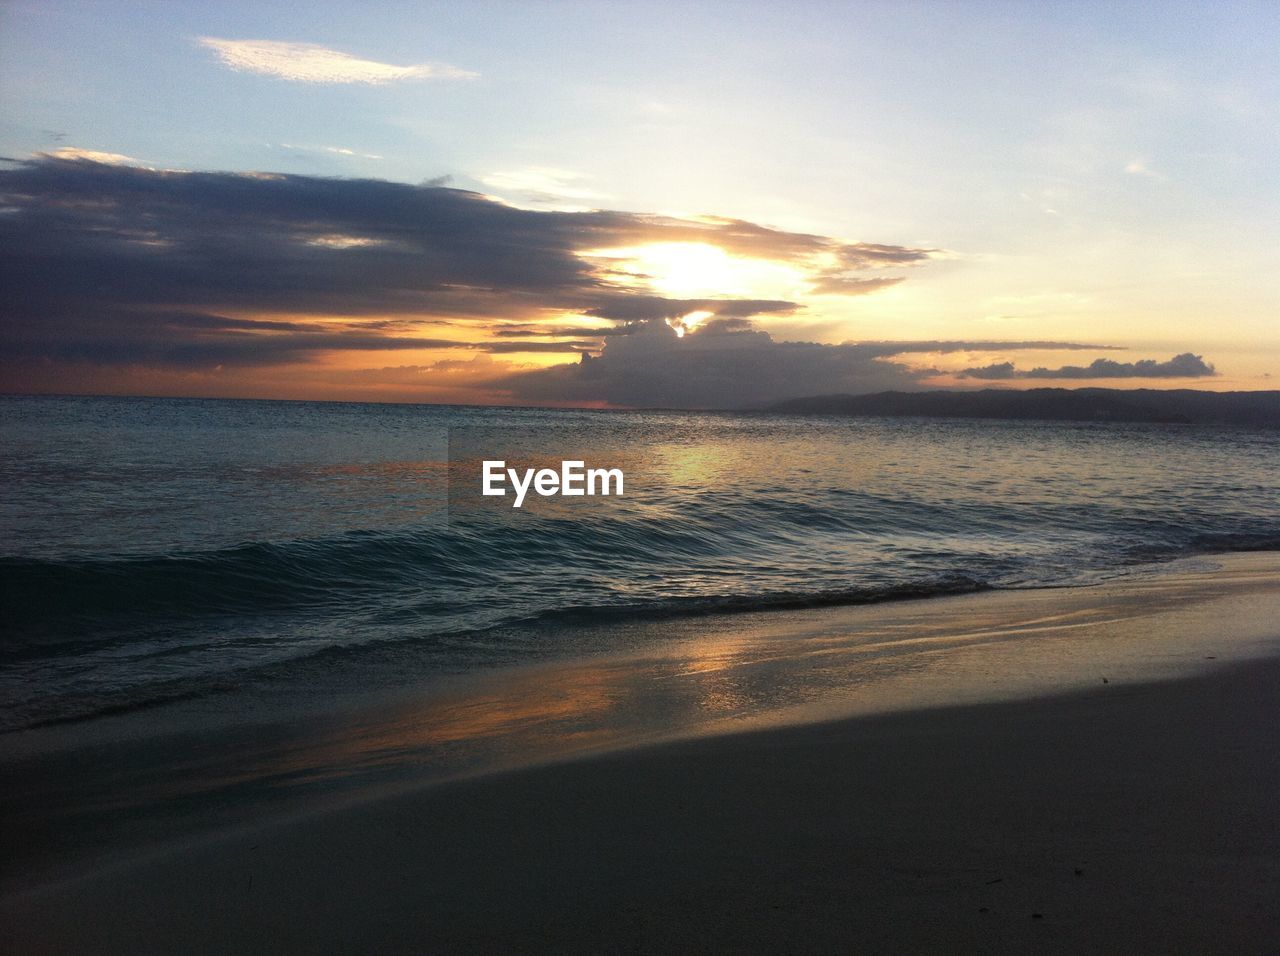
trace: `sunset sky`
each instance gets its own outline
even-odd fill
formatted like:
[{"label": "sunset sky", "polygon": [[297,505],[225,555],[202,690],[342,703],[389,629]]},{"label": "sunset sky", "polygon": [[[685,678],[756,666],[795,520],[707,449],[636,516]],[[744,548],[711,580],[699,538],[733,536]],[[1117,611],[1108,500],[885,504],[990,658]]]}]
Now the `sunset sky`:
[{"label": "sunset sky", "polygon": [[295,4],[45,3],[0,6],[0,390],[494,403],[738,407],[815,393],[1034,385],[1271,389],[1280,373],[1280,4],[1017,3],[519,3]]}]

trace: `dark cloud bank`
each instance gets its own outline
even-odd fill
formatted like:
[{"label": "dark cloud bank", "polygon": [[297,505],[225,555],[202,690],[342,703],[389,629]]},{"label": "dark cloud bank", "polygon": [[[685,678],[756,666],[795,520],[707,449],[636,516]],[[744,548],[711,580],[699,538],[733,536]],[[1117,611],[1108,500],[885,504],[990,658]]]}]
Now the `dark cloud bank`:
[{"label": "dark cloud bank", "polygon": [[584,355],[579,363],[513,375],[500,383],[518,398],[530,401],[603,399],[615,404],[681,407],[749,407],[791,397],[840,392],[857,393],[918,386],[936,370],[913,368],[891,359],[913,353],[949,353],[993,348],[1010,349],[1097,349],[1101,346],[1044,341],[1020,342],[931,341],[850,343],[838,345],[776,341],[767,333],[731,319],[717,319],[681,338],[665,324],[647,323],[624,339],[612,340],[598,359]]},{"label": "dark cloud bank", "polygon": [[1177,355],[1165,362],[1148,359],[1125,363],[1101,358],[1086,366],[1065,366],[1054,369],[1039,367],[1028,370],[1019,370],[1010,362],[966,369],[959,373],[959,377],[989,380],[1032,379],[1080,379],[1204,377],[1217,375],[1213,366],[1205,362],[1202,357],[1188,352]]},{"label": "dark cloud bank", "polygon": [[[326,353],[369,354],[438,349],[497,354],[566,353],[577,361],[530,373],[497,366],[489,386],[521,401],[574,401],[656,406],[739,407],[819,392],[913,388],[928,374],[894,360],[908,353],[1027,348],[1102,348],[1061,343],[872,343],[837,345],[775,341],[751,320],[800,310],[799,302],[734,298],[670,299],[635,289],[581,252],[653,242],[706,242],[731,253],[809,265],[819,254],[837,265],[813,276],[813,293],[860,295],[903,281],[882,272],[926,262],[935,251],[872,243],[851,243],[729,219],[686,220],[618,211],[552,212],[517,209],[465,190],[365,180],[155,170],[46,157],[0,165],[0,369],[81,365],[178,370],[266,367],[315,362]],[[966,370],[971,378],[1166,376],[1212,374],[1199,358],[1184,354],[1165,364],[1148,360],[1018,372],[1009,364]],[[680,339],[667,323],[697,310],[714,316]],[[546,323],[556,313],[578,313],[581,323]],[[51,371],[50,390],[67,382]]]}]

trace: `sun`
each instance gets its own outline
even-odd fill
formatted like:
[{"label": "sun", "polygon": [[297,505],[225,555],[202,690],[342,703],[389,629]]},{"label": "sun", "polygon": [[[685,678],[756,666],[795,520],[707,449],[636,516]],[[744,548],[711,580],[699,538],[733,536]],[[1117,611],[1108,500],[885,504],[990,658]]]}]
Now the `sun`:
[{"label": "sun", "polygon": [[791,265],[767,260],[734,256],[715,246],[706,243],[672,242],[584,251],[580,255],[587,259],[604,260],[613,278],[670,298],[757,297],[790,297],[803,285],[803,272]]},{"label": "sun", "polygon": [[716,313],[706,310],[696,310],[675,318],[668,318],[665,323],[675,331],[678,337],[682,337],[688,332],[693,330],[707,319],[712,317]]}]

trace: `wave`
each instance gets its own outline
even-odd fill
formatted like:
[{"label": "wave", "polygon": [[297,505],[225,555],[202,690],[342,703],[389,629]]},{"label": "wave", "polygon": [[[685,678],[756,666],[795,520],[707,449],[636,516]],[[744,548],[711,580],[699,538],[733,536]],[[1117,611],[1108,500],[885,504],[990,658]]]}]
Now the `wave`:
[{"label": "wave", "polygon": [[612,605],[590,604],[559,607],[537,614],[508,620],[490,628],[432,634],[400,633],[360,643],[336,642],[277,660],[221,672],[71,694],[64,698],[47,694],[0,715],[0,733],[60,725],[134,712],[229,692],[255,680],[268,682],[276,676],[305,677],[311,670],[323,672],[335,664],[410,650],[421,658],[437,657],[435,671],[449,669],[438,665],[451,657],[456,669],[503,662],[506,655],[493,649],[536,643],[548,627],[658,621],[682,617],[808,609],[934,598],[992,590],[992,584],[963,575],[948,575],[885,586],[793,592],[726,594],[700,598],[676,598],[654,602]]},{"label": "wave", "polygon": [[342,601],[364,588],[378,588],[388,578],[403,575],[407,566],[428,566],[439,561],[430,538],[406,542],[380,536],[357,535],[345,540],[254,543],[197,553],[133,557],[76,558],[65,560],[0,558],[0,605],[16,624],[28,627],[80,619],[108,622],[114,617],[148,615],[165,618],[288,610],[303,605],[316,606]]},{"label": "wave", "polygon": [[[1216,551],[1280,548],[1275,432],[1005,423],[838,420],[648,412],[604,416],[573,412],[293,404],[195,403],[42,400],[13,407],[1,425],[17,453],[0,463],[6,495],[0,514],[0,722],[62,721],[150,706],[252,684],[269,697],[298,674],[315,687],[356,673],[418,675],[604,649],[634,630],[628,622],[860,603],[997,588],[1086,584],[1139,564]],[[522,454],[630,462],[626,497],[547,503],[518,512],[445,492],[436,466],[445,435]]]},{"label": "wave", "polygon": [[[646,623],[678,618],[800,610],[938,598],[1027,586],[1026,581],[999,583],[959,571],[919,576],[893,583],[837,588],[741,592],[671,597],[649,601],[553,605],[533,613],[508,615],[488,627],[438,631],[390,630],[366,641],[336,640],[317,646],[298,646],[282,657],[213,672],[189,674],[177,678],[141,681],[114,688],[103,686],[90,693],[45,694],[0,713],[0,733],[75,723],[140,711],[240,690],[254,682],[270,683],[279,678],[304,679],[360,660],[373,665],[378,657],[392,658],[398,666],[404,653],[412,655],[415,666],[436,673],[459,671],[529,659],[531,651],[550,634],[560,637],[572,631],[624,623]],[[1280,532],[1264,531],[1194,535],[1174,551],[1168,546],[1134,550],[1127,564],[1230,551],[1280,550]],[[1036,587],[1082,586],[1102,579],[1094,574],[1032,583]],[[190,558],[173,559],[173,565],[187,570],[199,564]],[[232,560],[244,561],[246,549],[230,549]],[[276,546],[262,549],[259,557],[282,550]],[[1112,566],[1108,575],[1125,572],[1122,566]],[[548,654],[567,648],[539,648]],[[77,573],[82,572],[84,562],[77,562]],[[307,588],[319,586],[308,579]],[[92,645],[102,647],[100,636]]]},{"label": "wave", "polygon": [[763,611],[812,609],[831,606],[856,605],[957,595],[995,589],[995,584],[957,573],[935,579],[872,587],[762,593],[738,593],[698,597],[681,597],[645,603],[627,604],[584,604],[552,609],[511,623],[530,625],[558,622],[575,624],[608,622],[627,619],[657,620],[678,617],[749,613]]},{"label": "wave", "polygon": [[[515,524],[489,521],[386,532],[353,532],[329,539],[253,543],[193,553],[39,559],[0,557],[0,613],[10,626],[3,648],[6,658],[45,654],[54,644],[67,654],[139,631],[207,625],[219,619],[362,615],[386,625],[411,621],[419,633],[555,618],[567,622],[635,614],[699,614],[860,601],[864,596],[898,593],[927,597],[937,585],[919,580],[994,583],[1061,583],[1077,572],[1216,551],[1279,549],[1280,528],[1248,519],[1219,530],[1198,529],[1189,521],[1150,515],[1063,515],[1033,528],[1011,511],[989,506],[956,515],[900,502],[863,502],[855,512],[800,502],[763,501],[731,521],[732,508],[675,521],[651,516],[609,520],[533,519]],[[812,556],[834,555],[840,563],[826,563]]]}]

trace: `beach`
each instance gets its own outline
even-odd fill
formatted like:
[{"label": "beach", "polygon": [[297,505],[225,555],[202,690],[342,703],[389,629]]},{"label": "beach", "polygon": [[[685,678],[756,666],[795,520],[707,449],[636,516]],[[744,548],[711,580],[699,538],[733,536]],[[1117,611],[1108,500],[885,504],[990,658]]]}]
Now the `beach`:
[{"label": "beach", "polygon": [[[616,952],[760,951],[1273,952],[1280,943],[1280,741],[1274,727],[1280,688],[1280,563],[1274,553],[1219,556],[1086,588],[1032,589],[687,623],[660,652],[652,650],[505,675],[506,698],[488,685],[441,711],[384,701],[342,721],[344,737],[313,721],[311,734],[207,728],[205,737],[288,752],[316,786],[281,788],[278,776],[227,785],[132,730],[27,751],[12,766],[56,768],[71,753],[84,776],[60,792],[63,809],[103,771],[95,752],[126,769],[151,756],[153,776],[187,780],[186,796],[121,794],[110,827],[95,817],[93,854],[61,844],[56,867],[9,874],[2,909],[7,952],[547,951]],[[763,668],[773,696],[725,716],[712,707]],[[451,733],[460,749],[488,733],[490,746],[450,765],[434,748]],[[670,685],[680,683],[704,705],[697,721]],[[41,815],[33,790],[22,821],[37,834]],[[45,827],[59,814],[46,789]],[[202,779],[206,802],[190,802]]]},{"label": "beach", "polygon": [[247,954],[1280,954],[1280,272],[1278,4],[968,3],[268,3],[45,0],[4,5],[0,18],[0,903],[0,956]]}]

